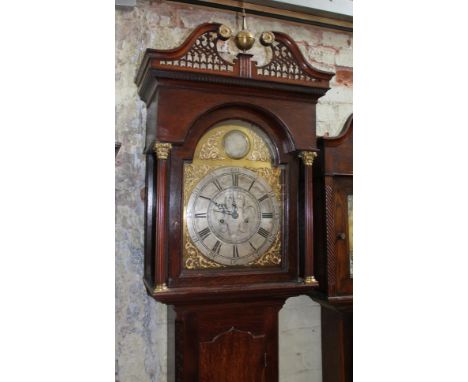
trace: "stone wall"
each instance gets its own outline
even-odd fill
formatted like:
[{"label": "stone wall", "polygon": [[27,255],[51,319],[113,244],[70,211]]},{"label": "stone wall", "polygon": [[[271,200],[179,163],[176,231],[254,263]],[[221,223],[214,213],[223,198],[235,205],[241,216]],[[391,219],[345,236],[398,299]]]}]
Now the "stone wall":
[{"label": "stone wall", "polygon": [[[144,208],[142,194],[145,178],[145,168],[143,150],[146,112],[144,103],[138,97],[134,79],[140,57],[146,48],[168,49],[179,46],[196,26],[205,22],[218,22],[226,24],[234,31],[238,30],[240,21],[236,14],[203,7],[160,1],[138,1],[136,7],[116,9],[116,140],[123,142],[116,163],[116,382],[173,382],[167,374],[167,347],[173,334],[166,306],[155,302],[147,296],[142,282],[143,264],[143,224]],[[289,34],[298,44],[307,60],[316,68],[337,72],[331,83],[332,89],[321,99],[317,108],[318,134],[336,135],[352,110],[352,34],[310,26],[260,17],[248,16],[249,29],[258,36],[261,31],[276,30]],[[280,382],[321,382],[320,327],[320,307],[304,295],[289,299],[280,313]],[[256,43],[253,52],[258,63],[265,62],[266,49]],[[225,46],[225,49],[235,50],[233,46]]]}]

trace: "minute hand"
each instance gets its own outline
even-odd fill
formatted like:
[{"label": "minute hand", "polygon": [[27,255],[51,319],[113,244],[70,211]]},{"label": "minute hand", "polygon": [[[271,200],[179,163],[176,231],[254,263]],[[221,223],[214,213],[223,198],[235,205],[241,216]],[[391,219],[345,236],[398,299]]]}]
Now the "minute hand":
[{"label": "minute hand", "polygon": [[212,210],[215,212],[219,212],[225,214],[232,215],[233,213],[225,209],[221,209],[223,210]]},{"label": "minute hand", "polygon": [[239,216],[238,212],[237,211],[237,204],[233,201],[232,205],[234,209],[234,210],[231,215],[233,219],[237,219]]}]

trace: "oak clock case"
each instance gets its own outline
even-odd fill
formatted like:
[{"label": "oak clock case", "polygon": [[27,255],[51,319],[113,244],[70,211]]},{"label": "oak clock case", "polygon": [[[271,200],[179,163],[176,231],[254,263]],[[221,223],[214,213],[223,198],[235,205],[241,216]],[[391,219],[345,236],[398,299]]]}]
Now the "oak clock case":
[{"label": "oak clock case", "polygon": [[321,285],[310,295],[322,306],[321,313],[322,337],[322,366],[324,382],[351,382],[353,377],[352,366],[353,342],[353,228],[353,121],[352,114],[347,120],[340,134],[336,137],[324,137],[319,139],[318,143],[321,150],[321,157],[315,164],[315,216],[317,223],[315,234],[315,247],[316,274]]},{"label": "oak clock case", "polygon": [[146,155],[145,250],[144,280],[148,293],[159,302],[173,305],[176,313],[176,380],[181,381],[278,381],[278,313],[287,298],[311,292],[318,284],[314,271],[313,163],[318,151],[315,129],[315,112],[317,100],[327,92],[332,74],[315,69],[307,63],[293,40],[282,32],[263,32],[259,40],[270,52],[271,61],[259,66],[245,51],[229,59],[221,57],[217,50],[219,43],[233,37],[228,27],[218,24],[204,24],[197,27],[179,48],[167,51],[147,49],[136,77],[139,95],[147,105]]}]

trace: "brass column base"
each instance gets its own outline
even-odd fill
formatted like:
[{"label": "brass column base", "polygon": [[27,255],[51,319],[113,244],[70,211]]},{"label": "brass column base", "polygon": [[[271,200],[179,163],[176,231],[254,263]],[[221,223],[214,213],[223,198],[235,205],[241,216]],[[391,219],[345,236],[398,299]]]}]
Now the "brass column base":
[{"label": "brass column base", "polygon": [[317,283],[317,281],[314,276],[307,276],[306,278],[305,276],[304,283],[307,284],[313,284]]}]

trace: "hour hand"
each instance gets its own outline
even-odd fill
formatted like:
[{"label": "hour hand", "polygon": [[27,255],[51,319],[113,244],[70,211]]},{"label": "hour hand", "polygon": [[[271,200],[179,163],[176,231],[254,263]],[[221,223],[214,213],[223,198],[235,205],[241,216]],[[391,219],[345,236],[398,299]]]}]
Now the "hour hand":
[{"label": "hour hand", "polygon": [[215,210],[213,211],[224,213],[222,214],[227,214],[231,215],[231,213],[227,208],[225,204],[220,204],[213,201],[213,203],[221,210]]}]

